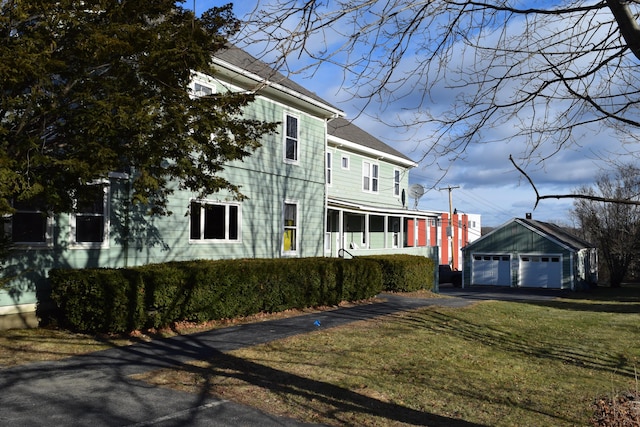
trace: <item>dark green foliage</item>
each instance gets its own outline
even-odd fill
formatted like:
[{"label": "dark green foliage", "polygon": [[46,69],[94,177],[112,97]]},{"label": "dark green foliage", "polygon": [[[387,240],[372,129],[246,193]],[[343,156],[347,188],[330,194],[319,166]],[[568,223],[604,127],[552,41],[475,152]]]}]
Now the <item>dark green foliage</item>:
[{"label": "dark green foliage", "polygon": [[2,86],[0,97],[0,214],[12,213],[11,201],[39,198],[47,211],[72,212],[75,199],[83,201],[88,183],[105,178],[110,171],[126,171],[133,177],[131,198],[160,214],[168,214],[165,208],[167,197],[175,187],[170,182],[177,182],[179,187],[202,194],[210,194],[223,188],[242,198],[238,187],[219,176],[224,164],[250,155],[260,144],[262,136],[275,131],[275,124],[259,122],[240,113],[255,97],[247,93],[223,93],[199,98],[190,96],[189,86],[193,70],[211,74],[211,56],[225,46],[227,37],[239,29],[239,21],[233,17],[231,5],[211,9],[198,18],[191,11],[181,8],[176,0],[131,1],[85,0],[81,2],[66,0],[52,1],[25,0],[0,2],[0,79]]},{"label": "dark green foliage", "polygon": [[387,255],[383,256],[369,256],[365,258],[378,262],[382,268],[384,290],[392,292],[408,292],[425,289],[428,290],[433,290],[435,267],[435,263],[432,259],[420,256],[404,255]]},{"label": "dark green foliage", "polygon": [[139,325],[143,318],[142,307],[142,297],[139,276],[131,271],[120,269],[85,269],[83,270],[51,270],[50,279],[54,284],[51,297],[57,304],[61,315],[58,320],[62,326],[85,331],[126,332],[130,325]]},{"label": "dark green foliage", "polygon": [[150,327],[163,327],[180,320],[199,322],[250,315],[262,312],[279,312],[287,309],[334,305],[344,301],[355,301],[373,297],[382,290],[382,271],[378,262],[363,258],[348,260],[329,258],[304,258],[300,259],[253,259],[206,261],[195,261],[149,265],[130,269],[51,270],[52,300],[57,304],[61,324],[72,329],[84,331],[121,332]]}]

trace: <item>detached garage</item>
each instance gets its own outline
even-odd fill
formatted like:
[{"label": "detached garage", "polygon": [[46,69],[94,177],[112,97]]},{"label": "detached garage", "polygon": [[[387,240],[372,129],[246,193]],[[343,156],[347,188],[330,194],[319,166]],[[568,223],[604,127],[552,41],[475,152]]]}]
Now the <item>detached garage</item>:
[{"label": "detached garage", "polygon": [[463,286],[483,285],[513,287],[524,287],[566,289],[578,290],[587,288],[597,283],[597,250],[593,245],[569,233],[556,225],[530,219],[515,218],[463,248]]}]

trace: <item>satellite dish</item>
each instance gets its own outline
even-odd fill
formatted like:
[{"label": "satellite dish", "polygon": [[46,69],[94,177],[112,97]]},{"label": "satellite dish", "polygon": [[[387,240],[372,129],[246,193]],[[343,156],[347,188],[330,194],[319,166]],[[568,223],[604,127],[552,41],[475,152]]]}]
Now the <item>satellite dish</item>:
[{"label": "satellite dish", "polygon": [[424,195],[425,191],[424,187],[422,185],[418,184],[414,184],[409,187],[409,196],[414,199],[414,209],[417,209],[419,199]]}]

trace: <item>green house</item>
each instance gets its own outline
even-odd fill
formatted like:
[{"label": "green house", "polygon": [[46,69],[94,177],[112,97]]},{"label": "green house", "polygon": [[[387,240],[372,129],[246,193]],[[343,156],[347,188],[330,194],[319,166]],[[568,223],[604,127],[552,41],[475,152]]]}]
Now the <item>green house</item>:
[{"label": "green house", "polygon": [[17,206],[18,212],[4,219],[4,231],[13,237],[14,247],[1,272],[8,285],[0,292],[0,328],[37,325],[36,305],[46,300],[48,290],[47,273],[52,268],[123,267],[170,261],[202,259],[301,257],[324,256],[325,224],[325,162],[327,121],[342,116],[343,112],[294,82],[281,75],[240,49],[231,47],[213,57],[216,75],[194,74],[191,90],[194,97],[228,90],[256,92],[256,100],[243,112],[250,118],[281,123],[280,133],[263,138],[262,147],[247,159],[227,164],[223,174],[229,181],[240,186],[247,200],[237,201],[229,194],[221,192],[201,198],[189,192],[176,190],[167,207],[172,216],[147,216],[146,210],[129,204],[130,176],[126,173],[111,173],[95,186],[95,202],[73,214],[51,215]]},{"label": "green house", "polygon": [[513,287],[523,287],[580,290],[597,284],[598,273],[597,268],[597,249],[591,244],[575,236],[556,225],[531,219],[515,218],[463,248],[463,286],[483,285]]},{"label": "green house", "polygon": [[440,216],[438,212],[418,210],[410,206],[409,183],[409,173],[417,164],[406,156],[344,118],[337,118],[328,122],[327,167],[327,217],[325,251],[333,257],[346,251],[350,255],[362,255],[402,253],[437,258],[438,252],[435,226]]}]

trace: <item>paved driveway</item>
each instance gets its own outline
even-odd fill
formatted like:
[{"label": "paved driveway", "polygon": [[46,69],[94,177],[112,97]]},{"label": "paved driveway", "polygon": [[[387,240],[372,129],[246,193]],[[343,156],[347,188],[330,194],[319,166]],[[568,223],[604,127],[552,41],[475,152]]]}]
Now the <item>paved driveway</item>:
[{"label": "paved driveway", "polygon": [[[5,426],[185,426],[298,426],[307,425],[293,420],[277,417],[240,405],[210,397],[207,393],[193,394],[155,387],[143,382],[132,379],[131,375],[166,367],[179,366],[190,360],[229,358],[225,352],[323,328],[327,328],[430,305],[464,306],[472,302],[467,298],[453,298],[415,299],[388,295],[385,301],[302,316],[237,326],[103,351],[53,362],[34,363],[0,370],[0,425]],[[414,411],[399,405],[394,405],[395,421],[413,425],[425,425],[469,427],[473,424],[424,412]],[[364,411],[375,411],[379,406],[392,404],[354,394],[354,402]],[[309,386],[329,387],[320,381]]]},{"label": "paved driveway", "polygon": [[444,295],[461,298],[467,300],[493,300],[516,301],[543,301],[570,296],[574,292],[567,290],[535,288],[519,288],[488,286],[473,286],[466,288],[456,288],[450,285],[440,285],[439,292]]}]

